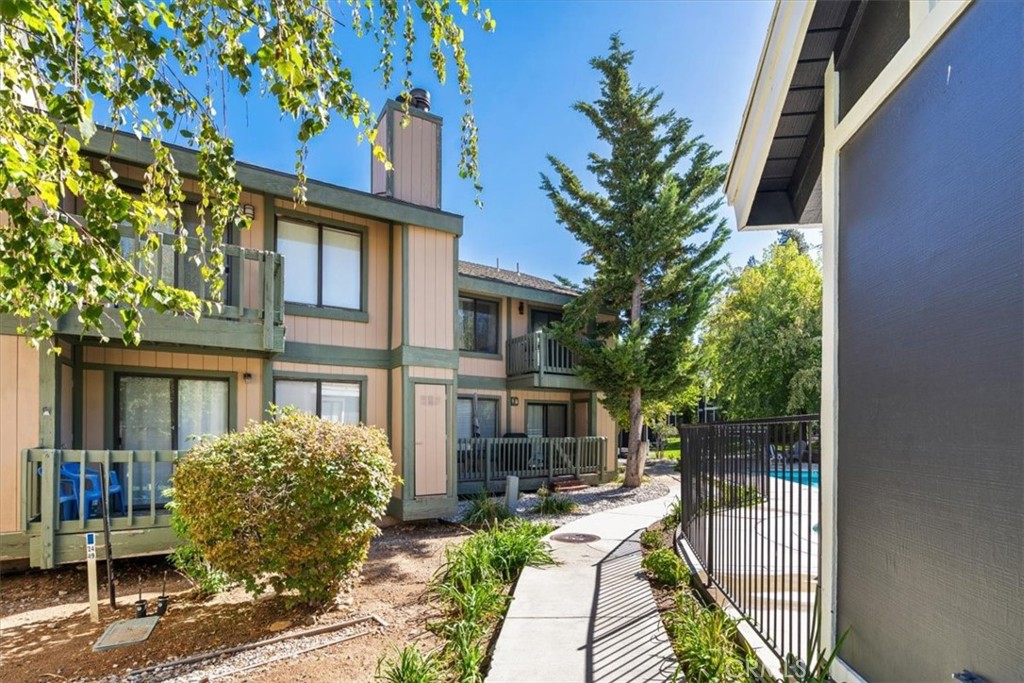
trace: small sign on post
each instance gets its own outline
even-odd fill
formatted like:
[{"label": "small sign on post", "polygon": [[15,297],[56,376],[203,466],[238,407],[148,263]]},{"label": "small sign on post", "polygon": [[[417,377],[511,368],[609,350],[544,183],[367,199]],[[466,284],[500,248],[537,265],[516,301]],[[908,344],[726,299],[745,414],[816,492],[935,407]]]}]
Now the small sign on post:
[{"label": "small sign on post", "polygon": [[96,559],[96,546],[94,533],[85,533],[86,544],[87,578],[88,582],[90,618],[93,623],[99,623],[98,593]]}]

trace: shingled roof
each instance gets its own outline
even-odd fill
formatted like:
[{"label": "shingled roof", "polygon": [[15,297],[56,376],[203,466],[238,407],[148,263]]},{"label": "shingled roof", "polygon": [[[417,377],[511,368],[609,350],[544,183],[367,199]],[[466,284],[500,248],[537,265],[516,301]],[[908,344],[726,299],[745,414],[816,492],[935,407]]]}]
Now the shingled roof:
[{"label": "shingled roof", "polygon": [[554,281],[541,278],[518,271],[515,271],[459,260],[459,274],[464,276],[510,284],[546,292],[569,296],[577,296],[580,292]]}]

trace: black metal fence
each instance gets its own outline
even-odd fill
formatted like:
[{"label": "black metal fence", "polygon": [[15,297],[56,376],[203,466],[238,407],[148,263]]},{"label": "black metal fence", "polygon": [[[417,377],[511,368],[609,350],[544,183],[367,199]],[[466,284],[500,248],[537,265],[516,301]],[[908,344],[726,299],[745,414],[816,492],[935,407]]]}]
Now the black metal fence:
[{"label": "black metal fence", "polygon": [[790,657],[806,661],[820,562],[820,494],[819,479],[820,423],[817,414],[681,427],[681,533],[705,571],[708,588],[716,589],[736,607],[783,662]]}]

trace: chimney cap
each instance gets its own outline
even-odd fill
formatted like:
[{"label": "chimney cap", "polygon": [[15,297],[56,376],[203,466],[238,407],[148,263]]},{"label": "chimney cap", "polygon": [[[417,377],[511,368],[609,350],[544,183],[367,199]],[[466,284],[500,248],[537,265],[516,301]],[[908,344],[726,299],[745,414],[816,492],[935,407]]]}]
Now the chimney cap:
[{"label": "chimney cap", "polygon": [[411,107],[427,112],[430,112],[430,103],[431,97],[429,91],[423,88],[416,87],[411,89],[407,95],[403,93],[397,97],[397,101],[404,102],[407,98]]}]

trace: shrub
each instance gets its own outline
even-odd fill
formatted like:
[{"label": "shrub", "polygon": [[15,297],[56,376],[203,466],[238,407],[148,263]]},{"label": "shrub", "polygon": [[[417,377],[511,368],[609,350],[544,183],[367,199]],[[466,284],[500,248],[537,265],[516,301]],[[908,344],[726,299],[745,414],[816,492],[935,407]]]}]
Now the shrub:
[{"label": "shrub", "polygon": [[176,534],[184,540],[173,550],[169,558],[179,573],[183,575],[201,596],[207,596],[215,594],[231,586],[232,582],[224,573],[213,568],[205,559],[188,533],[187,526],[180,516],[173,515],[171,519],[171,525]]},{"label": "shrub", "polygon": [[435,658],[429,654],[424,654],[414,645],[408,645],[390,657],[382,656],[377,663],[375,679],[382,683],[439,683],[443,680],[441,671]]},{"label": "shrub", "polygon": [[483,667],[486,660],[488,638],[495,624],[508,605],[506,588],[514,581],[525,566],[550,564],[554,562],[542,538],[552,530],[552,526],[513,519],[498,523],[475,534],[461,544],[445,549],[445,561],[432,582],[432,588],[444,607],[445,617],[429,625],[430,629],[442,639],[443,661],[451,671],[449,679],[465,683],[483,682]]},{"label": "shrub", "polygon": [[462,519],[463,523],[477,525],[492,524],[498,521],[510,518],[512,514],[506,506],[502,498],[491,498],[486,491],[482,491],[471,499],[470,508]]},{"label": "shrub", "polygon": [[689,578],[689,571],[671,549],[661,548],[651,552],[642,560],[642,566],[660,584],[671,587],[676,587],[687,582]]},{"label": "shrub", "polygon": [[378,532],[374,522],[384,514],[395,480],[386,433],[373,427],[343,425],[294,411],[282,411],[271,421],[250,424],[246,430],[195,445],[179,462],[173,477],[173,513],[204,560],[255,596],[263,592],[266,581],[276,591],[296,590],[299,600],[313,606],[333,600],[341,586],[361,568],[371,539]]},{"label": "shrub", "polygon": [[692,683],[746,683],[750,680],[747,661],[740,653],[736,640],[736,623],[719,609],[703,607],[685,591],[680,591],[675,597],[675,608],[666,616],[666,623],[673,645],[686,676],[685,680]]},{"label": "shrub", "polygon": [[669,527],[674,527],[682,524],[683,512],[682,502],[679,500],[675,500],[668,506],[666,515],[662,521],[664,526]]},{"label": "shrub", "polygon": [[574,511],[578,506],[570,497],[560,494],[552,494],[546,489],[538,490],[539,501],[538,505],[533,509],[535,513],[547,515],[555,515],[568,514]]},{"label": "shrub", "polygon": [[647,529],[640,533],[640,543],[643,548],[651,550],[659,549],[665,546],[662,533],[655,529]]},{"label": "shrub", "polygon": [[527,564],[540,566],[554,563],[547,545],[540,539],[553,529],[550,525],[511,519],[497,524],[483,532],[475,534],[461,544],[446,549],[444,562],[439,572],[439,583],[453,583],[459,586],[468,586],[484,580],[496,580],[502,583],[511,583]]}]

